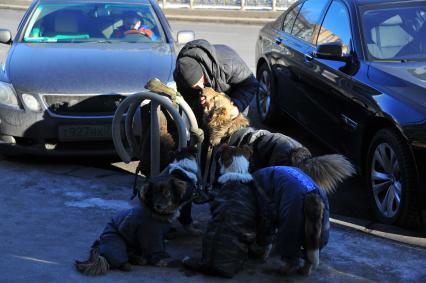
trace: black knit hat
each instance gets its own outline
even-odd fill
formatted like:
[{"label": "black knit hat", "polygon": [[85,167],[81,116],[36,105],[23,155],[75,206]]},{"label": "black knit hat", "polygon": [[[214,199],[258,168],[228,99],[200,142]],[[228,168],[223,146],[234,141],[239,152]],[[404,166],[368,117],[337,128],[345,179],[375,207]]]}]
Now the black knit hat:
[{"label": "black knit hat", "polygon": [[197,83],[201,78],[203,75],[203,70],[200,63],[194,59],[190,57],[182,57],[177,60],[176,65],[176,72],[180,77],[184,83],[185,83],[190,87]]}]

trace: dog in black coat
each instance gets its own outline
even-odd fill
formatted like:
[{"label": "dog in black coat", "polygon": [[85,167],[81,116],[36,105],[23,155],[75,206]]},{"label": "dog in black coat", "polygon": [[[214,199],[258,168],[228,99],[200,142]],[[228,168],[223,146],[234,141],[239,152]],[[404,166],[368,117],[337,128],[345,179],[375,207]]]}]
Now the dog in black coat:
[{"label": "dog in black coat", "polygon": [[257,186],[248,170],[249,166],[249,158],[252,153],[248,145],[240,148],[224,145],[220,149],[219,165],[221,175],[216,182],[218,186],[214,188],[212,193],[213,197],[210,208],[211,212],[211,217],[208,223],[207,229],[203,235],[202,244],[202,255],[200,260],[193,258],[184,258],[183,263],[186,267],[203,273],[230,278],[243,268],[244,264],[248,257],[250,245],[254,243],[263,247],[269,246],[272,240],[273,229],[271,212],[267,196]]}]

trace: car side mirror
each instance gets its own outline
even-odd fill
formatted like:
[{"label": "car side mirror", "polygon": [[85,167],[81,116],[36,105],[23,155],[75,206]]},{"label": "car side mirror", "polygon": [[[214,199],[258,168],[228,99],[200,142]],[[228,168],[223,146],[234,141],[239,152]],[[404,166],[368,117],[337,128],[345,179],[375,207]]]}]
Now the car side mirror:
[{"label": "car side mirror", "polygon": [[10,31],[6,29],[0,29],[0,43],[7,44],[11,44],[12,42],[12,35]]},{"label": "car side mirror", "polygon": [[328,42],[330,43],[326,43],[318,45],[316,49],[313,53],[313,56],[316,58],[329,60],[338,61],[350,62],[350,55],[346,54],[344,51],[344,47],[341,42]]},{"label": "car side mirror", "polygon": [[179,31],[177,34],[177,43],[180,44],[184,44],[188,42],[193,41],[195,38],[195,33],[193,31],[187,30],[185,31]]}]

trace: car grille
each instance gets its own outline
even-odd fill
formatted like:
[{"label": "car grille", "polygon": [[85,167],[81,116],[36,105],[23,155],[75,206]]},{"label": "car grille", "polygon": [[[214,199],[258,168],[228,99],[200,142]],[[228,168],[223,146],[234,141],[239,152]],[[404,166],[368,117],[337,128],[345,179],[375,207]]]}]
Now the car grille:
[{"label": "car grille", "polygon": [[127,97],[123,95],[93,95],[89,96],[79,95],[44,95],[43,98],[49,111],[57,115],[72,116],[112,116],[121,102]]}]

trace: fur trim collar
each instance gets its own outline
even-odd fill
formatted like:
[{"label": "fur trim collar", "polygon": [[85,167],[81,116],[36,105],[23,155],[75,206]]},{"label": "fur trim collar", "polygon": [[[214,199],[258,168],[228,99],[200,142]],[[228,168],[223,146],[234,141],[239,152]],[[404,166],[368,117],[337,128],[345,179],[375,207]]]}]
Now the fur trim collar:
[{"label": "fur trim collar", "polygon": [[173,171],[178,170],[179,170],[189,178],[193,184],[196,184],[198,181],[197,175],[198,171],[198,165],[196,161],[196,160],[190,158],[186,158],[184,159],[178,160],[174,160],[173,162],[169,164],[169,168],[168,171],[171,175]]},{"label": "fur trim collar", "polygon": [[249,173],[239,173],[229,172],[231,173],[226,173],[221,176],[218,178],[218,182],[221,184],[223,184],[230,181],[239,181],[243,183],[247,183],[253,181],[253,178],[251,174]]},{"label": "fur trim collar", "polygon": [[234,156],[232,160],[232,163],[227,167],[222,163],[221,165],[220,172],[222,175],[218,178],[218,182],[222,184],[223,184],[229,181],[239,181],[244,183],[251,182],[253,179],[252,175],[250,174],[248,170],[249,166],[249,161],[243,156]]}]

